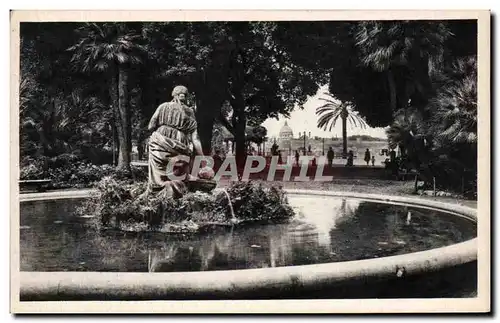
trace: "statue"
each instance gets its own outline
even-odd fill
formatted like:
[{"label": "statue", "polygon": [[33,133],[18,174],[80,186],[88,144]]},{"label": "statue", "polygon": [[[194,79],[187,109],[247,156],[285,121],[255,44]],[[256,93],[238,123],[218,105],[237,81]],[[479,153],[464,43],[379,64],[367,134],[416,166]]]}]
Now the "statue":
[{"label": "statue", "polygon": [[[162,104],[158,107],[151,119],[148,126],[148,130],[151,134],[148,142],[149,164],[148,185],[145,194],[157,193],[164,194],[165,197],[179,197],[186,193],[188,186],[188,182],[194,180],[190,174],[190,163],[184,160],[180,160],[175,163],[174,167],[167,167],[174,157],[185,156],[191,160],[194,155],[203,155],[201,144],[197,132],[197,125],[194,110],[186,104],[188,89],[183,86],[176,86],[172,92],[173,100]],[[178,176],[186,175],[183,180],[172,179],[171,174]]]},{"label": "statue", "polygon": [[[97,187],[98,195],[82,208],[86,214],[94,214],[100,221],[100,225],[105,228],[111,225],[119,229],[130,229],[129,225],[135,223],[143,225],[143,229],[165,232],[195,232],[207,225],[219,224],[232,226],[239,223],[238,210],[233,208],[233,201],[238,201],[241,210],[252,222],[254,214],[245,211],[245,207],[251,207],[254,199],[264,200],[276,191],[269,189],[269,194],[263,187],[252,184],[235,183],[228,189],[222,188],[220,192],[212,192],[217,186],[211,158],[194,158],[204,155],[197,131],[197,123],[194,110],[186,104],[187,87],[177,85],[172,92],[173,100],[160,104],[151,118],[147,129],[148,181],[145,188],[142,182],[126,185],[107,176]],[[264,203],[256,220],[260,221],[267,216],[280,218],[293,212],[280,196],[279,200],[272,199]],[[161,268],[170,268],[171,263],[167,261]],[[232,218],[220,219],[222,214],[228,214]],[[184,251],[179,254],[181,258],[189,255]],[[246,200],[248,190],[255,190],[255,194],[249,194]],[[111,188],[115,194],[108,194]],[[197,191],[201,194],[188,194]],[[192,171],[201,167],[196,173]],[[109,207],[103,208],[103,203]],[[204,166],[203,161],[207,162]]]}]

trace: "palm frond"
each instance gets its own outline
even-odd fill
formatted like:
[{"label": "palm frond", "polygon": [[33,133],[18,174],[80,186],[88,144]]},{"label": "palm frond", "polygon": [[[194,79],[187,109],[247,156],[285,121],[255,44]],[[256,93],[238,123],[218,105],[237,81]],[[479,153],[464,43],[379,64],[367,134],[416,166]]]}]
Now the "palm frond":
[{"label": "palm frond", "polygon": [[124,63],[128,62],[128,57],[125,53],[121,52],[117,52],[116,54],[115,52],[115,56],[117,60],[120,64],[124,64]]},{"label": "palm frond", "polygon": [[106,71],[109,67],[109,65],[107,61],[103,60],[100,60],[96,62],[94,66],[94,69],[100,72],[102,72]]},{"label": "palm frond", "polygon": [[352,126],[353,124],[356,128],[358,127],[364,129],[366,129],[367,125],[363,118],[353,113],[351,113],[348,115],[348,119]]},{"label": "palm frond", "polygon": [[[317,122],[317,126],[327,131],[332,131],[336,124],[339,118],[344,118],[352,125],[350,126],[365,128],[367,127],[367,125],[363,118],[356,113],[353,109],[352,105],[350,105],[346,102],[343,103],[326,98],[319,98],[326,102],[320,106],[316,108],[316,113],[319,117]],[[330,94],[326,93],[327,96],[334,97]]]},{"label": "palm frond", "polygon": [[437,94],[430,102],[427,108],[432,114],[433,131],[436,135],[437,140],[453,143],[476,143],[477,137],[477,76],[476,59],[472,56],[471,58],[461,59],[455,62],[452,66],[452,71],[443,84],[438,90]]},{"label": "palm frond", "polygon": [[326,103],[328,104],[325,104],[316,108],[316,114],[319,115],[325,113],[323,112],[342,110],[342,106],[334,104]]},{"label": "palm frond", "polygon": [[336,105],[340,105],[340,103],[332,99],[324,98],[320,97],[319,100],[325,101],[325,102]]},{"label": "palm frond", "polygon": [[333,128],[336,124],[338,120],[341,116],[341,113],[339,113],[335,115],[330,124],[330,126],[328,131],[332,131]]},{"label": "palm frond", "polygon": [[132,32],[128,30],[125,24],[99,23],[86,23],[78,30],[80,37],[76,44],[66,49],[74,54],[71,59],[72,64],[77,65],[79,70],[86,73],[95,70],[101,72],[105,71],[111,66],[113,62],[123,63],[142,64],[141,53],[146,53],[146,47],[141,42],[141,35]]},{"label": "palm frond", "polygon": [[[319,120],[318,118],[317,126],[326,130],[331,131],[331,130],[335,125],[338,119],[341,115],[341,111],[330,111],[320,116]],[[329,123],[330,125],[329,129],[328,127]]]}]

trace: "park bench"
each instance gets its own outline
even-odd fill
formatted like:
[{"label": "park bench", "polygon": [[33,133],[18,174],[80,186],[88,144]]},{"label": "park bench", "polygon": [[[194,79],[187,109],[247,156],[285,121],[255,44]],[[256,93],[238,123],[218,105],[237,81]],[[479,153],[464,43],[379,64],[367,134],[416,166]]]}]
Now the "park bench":
[{"label": "park bench", "polygon": [[132,161],[130,164],[133,166],[138,167],[142,167],[147,168],[148,166],[148,161],[146,160],[140,160],[136,161]]},{"label": "park bench", "polygon": [[52,181],[53,180],[47,179],[40,179],[38,180],[19,180],[20,189],[24,189],[29,188],[36,190],[36,191],[41,192],[45,191],[47,187]]}]

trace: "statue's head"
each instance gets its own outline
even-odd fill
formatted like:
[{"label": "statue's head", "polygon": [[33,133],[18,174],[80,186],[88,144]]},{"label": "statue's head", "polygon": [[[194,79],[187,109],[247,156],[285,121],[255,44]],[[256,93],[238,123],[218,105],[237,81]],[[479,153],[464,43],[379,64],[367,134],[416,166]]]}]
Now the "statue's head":
[{"label": "statue's head", "polygon": [[188,91],[188,89],[184,86],[180,85],[175,87],[174,88],[172,92],[172,97],[177,100],[178,100],[183,103],[185,103],[187,99]]}]

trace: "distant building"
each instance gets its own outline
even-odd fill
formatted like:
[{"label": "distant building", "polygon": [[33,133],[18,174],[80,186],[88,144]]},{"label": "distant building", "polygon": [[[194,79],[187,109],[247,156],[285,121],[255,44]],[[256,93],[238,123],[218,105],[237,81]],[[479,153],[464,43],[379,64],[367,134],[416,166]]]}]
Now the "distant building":
[{"label": "distant building", "polygon": [[279,139],[282,140],[289,140],[293,138],[293,131],[288,125],[286,120],[284,124],[279,133]]},{"label": "distant building", "polygon": [[279,149],[283,151],[283,152],[290,153],[292,149],[292,142],[291,142],[293,138],[293,131],[288,125],[286,120],[285,122],[279,133],[279,137],[278,141]]},{"label": "distant building", "polygon": [[[295,155],[295,151],[299,151],[301,156],[305,145],[306,151],[311,146],[311,154],[318,157],[320,156],[324,156],[330,147],[332,148],[336,156],[342,156],[343,146],[342,138],[335,136],[329,137],[311,136],[311,132],[307,131],[308,135],[304,139],[303,132],[299,132],[299,137],[294,137],[294,131],[288,124],[286,120],[276,137],[272,136],[269,137],[265,146],[265,151],[267,155],[271,155],[271,149],[273,144],[276,143],[281,153],[282,158],[286,159],[287,157]],[[373,152],[387,148],[387,141],[385,140],[366,140],[362,137],[352,137],[348,139],[348,150],[352,150],[356,158],[359,152],[364,152],[366,148]]]}]

